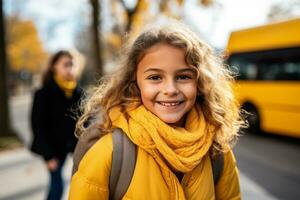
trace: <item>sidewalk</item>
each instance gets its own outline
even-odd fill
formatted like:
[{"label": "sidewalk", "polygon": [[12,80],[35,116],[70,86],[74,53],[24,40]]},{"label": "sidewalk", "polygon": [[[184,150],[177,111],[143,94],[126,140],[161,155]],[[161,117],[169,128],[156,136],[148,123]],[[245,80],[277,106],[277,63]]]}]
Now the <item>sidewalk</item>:
[{"label": "sidewalk", "polygon": [[[47,188],[47,184],[49,179],[47,170],[45,165],[41,159],[31,154],[28,150],[23,148],[13,150],[4,152],[0,152],[0,189],[0,200],[40,200],[46,198]],[[70,181],[72,164],[71,158],[67,158],[65,166],[63,173],[64,179],[66,183]],[[66,184],[63,200],[67,199],[68,185]]]},{"label": "sidewalk", "polygon": [[[44,164],[41,159],[31,154],[28,150],[24,148],[13,150],[5,152],[0,152],[0,189],[0,200],[38,200],[45,199],[46,191],[47,190],[48,174]],[[257,184],[248,178],[242,173],[240,173],[241,183],[242,199],[245,200],[261,199],[268,200],[277,200],[273,197],[261,187]],[[72,163],[71,158],[68,158],[63,172],[65,181],[69,184],[71,173]],[[68,187],[67,183],[66,185],[64,196],[63,200],[67,199]]]}]

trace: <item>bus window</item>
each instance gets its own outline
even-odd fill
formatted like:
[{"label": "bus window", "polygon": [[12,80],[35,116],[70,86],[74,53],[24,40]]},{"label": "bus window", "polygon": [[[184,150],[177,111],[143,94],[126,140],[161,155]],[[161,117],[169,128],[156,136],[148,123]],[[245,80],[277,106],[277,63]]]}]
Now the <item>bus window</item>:
[{"label": "bus window", "polygon": [[284,62],[280,61],[282,62],[270,63],[261,63],[260,65],[259,80],[272,80],[287,81],[300,80],[300,63],[299,61],[289,62]]},{"label": "bus window", "polygon": [[233,72],[237,74],[237,80],[253,80],[257,79],[258,69],[257,65],[255,63],[247,61],[246,59],[232,59],[230,63],[231,68]]},{"label": "bus window", "polygon": [[287,77],[287,80],[300,80],[300,63],[299,61],[297,62],[289,62],[285,64],[284,69],[285,73]]},{"label": "bus window", "polygon": [[282,64],[276,63],[264,63],[260,65],[260,73],[259,80],[279,80],[278,77],[281,76],[282,76],[282,72],[281,72],[283,67]]}]

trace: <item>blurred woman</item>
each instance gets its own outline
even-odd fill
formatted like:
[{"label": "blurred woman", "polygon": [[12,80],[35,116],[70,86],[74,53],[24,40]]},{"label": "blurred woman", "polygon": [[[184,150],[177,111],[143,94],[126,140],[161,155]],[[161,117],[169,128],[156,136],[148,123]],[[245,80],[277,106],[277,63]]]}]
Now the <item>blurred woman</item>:
[{"label": "blurred woman", "polygon": [[67,51],[59,51],[51,58],[45,74],[44,74],[42,87],[35,92],[32,109],[31,121],[31,125],[33,133],[33,140],[31,148],[32,151],[42,156],[45,161],[50,174],[50,184],[47,199],[50,200],[56,200],[60,199],[63,193],[63,187],[62,168],[67,155],[69,152],[73,152],[77,141],[74,135],[75,126],[76,122],[75,118],[78,113],[76,114],[75,108],[77,107],[82,96],[82,90],[78,87],[76,79],[76,71],[73,62],[73,56]]}]

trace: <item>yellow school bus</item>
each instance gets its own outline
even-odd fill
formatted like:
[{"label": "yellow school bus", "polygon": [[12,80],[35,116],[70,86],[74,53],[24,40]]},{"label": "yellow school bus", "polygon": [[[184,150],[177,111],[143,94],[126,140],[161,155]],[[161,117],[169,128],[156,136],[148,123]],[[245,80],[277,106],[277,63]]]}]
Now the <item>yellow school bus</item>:
[{"label": "yellow school bus", "polygon": [[233,71],[237,72],[236,81],[234,88],[235,95],[242,108],[251,113],[248,119],[251,131],[257,131],[261,130],[265,132],[291,136],[300,138],[300,17],[286,21],[279,22],[232,32],[227,45],[228,63]]}]

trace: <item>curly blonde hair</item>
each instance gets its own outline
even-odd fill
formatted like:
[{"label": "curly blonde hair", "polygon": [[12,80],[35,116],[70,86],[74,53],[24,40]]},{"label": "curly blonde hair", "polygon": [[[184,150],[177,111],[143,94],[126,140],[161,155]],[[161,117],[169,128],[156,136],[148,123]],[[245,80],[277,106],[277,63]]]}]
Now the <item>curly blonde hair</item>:
[{"label": "curly blonde hair", "polygon": [[111,109],[116,106],[120,106],[124,113],[129,105],[133,105],[138,106],[142,104],[136,76],[137,66],[141,58],[146,52],[146,50],[154,45],[162,42],[184,49],[186,63],[194,68],[197,73],[198,91],[197,102],[200,106],[207,122],[213,127],[215,133],[212,152],[226,152],[237,138],[239,128],[244,125],[244,121],[240,116],[239,107],[234,99],[231,86],[233,79],[233,75],[223,63],[221,56],[217,56],[210,47],[198,38],[197,35],[181,23],[172,21],[165,25],[152,25],[145,28],[135,40],[129,41],[127,48],[124,48],[121,55],[120,66],[115,72],[102,78],[100,84],[93,89],[91,94],[83,104],[83,114],[80,118],[77,124],[76,131],[77,137],[88,130],[91,124],[99,129],[102,134],[111,132],[112,127],[110,119],[108,115]]}]

